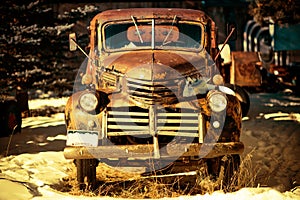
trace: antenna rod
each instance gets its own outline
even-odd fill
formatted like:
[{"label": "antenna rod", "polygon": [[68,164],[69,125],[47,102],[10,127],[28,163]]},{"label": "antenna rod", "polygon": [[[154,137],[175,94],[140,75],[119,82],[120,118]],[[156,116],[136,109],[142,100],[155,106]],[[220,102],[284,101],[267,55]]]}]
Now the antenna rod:
[{"label": "antenna rod", "polygon": [[223,45],[222,46],[222,47],[215,57],[214,60],[215,61],[216,61],[218,57],[227,43],[229,39],[233,33],[235,29],[236,28],[232,28],[231,32],[230,32],[225,41]]}]

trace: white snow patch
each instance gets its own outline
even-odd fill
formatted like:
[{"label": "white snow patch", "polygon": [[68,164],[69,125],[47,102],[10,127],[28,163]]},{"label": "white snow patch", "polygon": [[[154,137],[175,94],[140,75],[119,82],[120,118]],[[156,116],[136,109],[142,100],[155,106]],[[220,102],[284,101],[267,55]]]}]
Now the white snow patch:
[{"label": "white snow patch", "polygon": [[63,97],[61,98],[57,98],[41,99],[35,99],[31,100],[28,102],[30,110],[31,109],[37,109],[42,108],[46,106],[58,107],[65,106],[68,99],[68,97]]},{"label": "white snow patch", "polygon": [[264,114],[264,118],[267,119],[272,119],[276,121],[296,121],[300,123],[300,113],[285,113],[280,112],[276,113]]},{"label": "white snow patch", "polygon": [[54,126],[63,125],[65,124],[64,117],[64,113],[57,113],[55,114],[54,114],[49,117],[43,116],[33,117],[23,118],[22,123],[22,128],[34,128],[43,127]]}]

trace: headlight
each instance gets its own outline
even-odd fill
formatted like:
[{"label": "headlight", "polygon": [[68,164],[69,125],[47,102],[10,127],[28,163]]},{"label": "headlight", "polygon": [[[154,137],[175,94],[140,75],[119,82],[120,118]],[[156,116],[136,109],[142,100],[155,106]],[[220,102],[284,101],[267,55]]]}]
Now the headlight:
[{"label": "headlight", "polygon": [[227,104],[227,100],[226,96],[222,93],[215,91],[211,91],[208,95],[208,101],[209,107],[210,107],[212,111],[216,112],[220,112],[224,110],[225,109],[226,109]]},{"label": "headlight", "polygon": [[94,95],[96,94],[90,93],[84,93],[79,99],[79,104],[81,107],[83,109],[88,112],[90,112],[96,109],[96,108],[98,104],[98,100],[96,96]]},{"label": "headlight", "polygon": [[213,79],[213,83],[216,85],[223,85],[224,84],[224,80],[222,76],[218,74],[214,76]]}]

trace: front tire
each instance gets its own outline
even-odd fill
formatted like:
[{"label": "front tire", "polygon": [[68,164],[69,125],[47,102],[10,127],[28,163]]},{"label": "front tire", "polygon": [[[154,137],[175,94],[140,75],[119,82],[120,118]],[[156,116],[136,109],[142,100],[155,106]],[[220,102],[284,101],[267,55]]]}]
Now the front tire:
[{"label": "front tire", "polygon": [[82,190],[94,190],[96,186],[96,168],[98,165],[98,160],[94,159],[77,159],[76,158],[75,163],[77,170],[77,180],[79,185],[79,189]]},{"label": "front tire", "polygon": [[219,174],[219,181],[221,182],[222,186],[225,190],[227,190],[231,189],[234,185],[235,184],[234,179],[234,174],[238,171],[240,164],[240,155],[225,155],[227,156],[223,156],[220,163]]},{"label": "front tire", "polygon": [[240,155],[225,155],[225,156],[209,159],[208,159],[207,163],[208,169],[208,173],[213,177],[216,182],[218,186],[218,187],[223,188],[223,190],[227,191],[231,190],[235,183],[234,180],[234,174],[238,171],[240,164]]}]

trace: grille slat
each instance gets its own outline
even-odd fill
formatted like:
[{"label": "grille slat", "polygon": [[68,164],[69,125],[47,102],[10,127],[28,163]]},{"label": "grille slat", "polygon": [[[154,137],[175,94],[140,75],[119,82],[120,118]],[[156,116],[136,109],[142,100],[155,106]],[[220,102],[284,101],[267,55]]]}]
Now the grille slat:
[{"label": "grille slat", "polygon": [[121,130],[119,129],[126,131],[124,132],[128,131],[143,130],[147,131],[149,129],[148,126],[139,126],[123,125],[119,124],[117,125],[108,125],[108,129],[110,129]]},{"label": "grille slat", "polygon": [[174,134],[174,132],[167,131],[158,131],[158,135],[170,136],[174,136],[179,135],[183,137],[197,137],[199,136],[198,133],[182,132],[175,132],[177,134]]},{"label": "grille slat", "polygon": [[177,101],[177,97],[179,89],[178,82],[178,80],[163,80],[149,81],[137,79],[127,78],[127,85],[128,91],[127,91],[132,100],[143,104],[152,105],[156,103],[166,104],[167,103],[173,103]]},{"label": "grille slat", "polygon": [[196,118],[198,117],[198,113],[196,113],[190,110],[189,110],[185,112],[184,111],[182,112],[161,112],[156,115],[159,117],[191,117]]},{"label": "grille slat", "polygon": [[[124,136],[129,135],[128,132],[120,131],[116,131],[112,132],[110,132],[109,131],[108,136]],[[132,136],[147,135],[149,135],[149,132],[147,131],[131,131],[130,134]]]},{"label": "grille slat", "polygon": [[184,129],[186,131],[197,131],[198,129],[198,127],[193,126],[187,127],[189,126],[184,127],[180,126],[160,126],[162,127],[158,127],[158,131],[162,130],[163,131],[176,131],[182,129]]},{"label": "grille slat", "polygon": [[171,123],[169,124],[173,123],[177,123],[175,124],[180,123],[195,124],[195,120],[188,120],[174,119],[158,119],[158,123]]},{"label": "grille slat", "polygon": [[176,84],[180,81],[179,79],[169,80],[162,80],[164,79],[158,80],[154,80],[152,81],[139,79],[128,78],[127,76],[127,80],[129,84],[130,83],[138,85],[145,85],[149,86],[156,85],[163,85],[168,87],[174,85],[178,85]]},{"label": "grille slat", "polygon": [[124,122],[128,123],[129,122],[134,123],[132,122],[136,123],[134,122],[139,123],[147,123],[150,121],[147,119],[143,119],[131,118],[127,119],[129,118],[119,118],[113,117],[115,118],[108,118],[108,122]]},{"label": "grille slat", "polygon": [[117,116],[132,116],[130,115],[135,116],[141,116],[148,117],[148,113],[146,112],[139,112],[123,111],[109,111],[109,115],[112,116],[116,117]]},{"label": "grille slat", "polygon": [[149,93],[146,91],[147,92],[139,90],[134,90],[131,95],[134,96],[145,96],[150,98],[163,97],[170,97],[175,96],[173,95],[175,94],[170,91],[157,91],[159,92],[154,91],[151,93]]},{"label": "grille slat", "polygon": [[157,92],[164,91],[170,91],[168,90],[172,89],[170,90],[175,89],[178,88],[173,86],[174,87],[163,85],[145,85],[133,84],[129,82],[128,82],[127,86],[132,90],[136,90],[136,89],[148,91],[153,91]]}]

